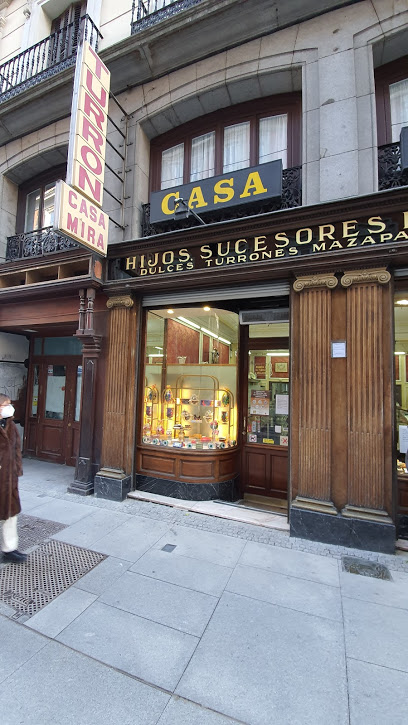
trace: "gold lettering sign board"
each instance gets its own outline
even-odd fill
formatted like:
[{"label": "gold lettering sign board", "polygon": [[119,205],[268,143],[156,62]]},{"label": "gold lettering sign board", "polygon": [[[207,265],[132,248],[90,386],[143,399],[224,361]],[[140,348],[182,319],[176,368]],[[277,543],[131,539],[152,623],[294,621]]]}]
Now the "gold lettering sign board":
[{"label": "gold lettering sign board", "polygon": [[271,260],[296,257],[300,256],[333,253],[340,251],[378,247],[408,241],[408,210],[394,215],[392,219],[377,215],[361,220],[353,219],[290,230],[214,243],[202,244],[199,248],[189,249],[187,247],[159,252],[145,252],[134,256],[130,256],[121,261],[122,269],[130,275],[140,277],[233,265],[254,264]]},{"label": "gold lettering sign board", "polygon": [[77,191],[62,181],[58,181],[56,187],[56,201],[55,208],[58,215],[54,223],[54,228],[74,239],[84,246],[103,256],[107,255],[109,217],[97,206]]}]

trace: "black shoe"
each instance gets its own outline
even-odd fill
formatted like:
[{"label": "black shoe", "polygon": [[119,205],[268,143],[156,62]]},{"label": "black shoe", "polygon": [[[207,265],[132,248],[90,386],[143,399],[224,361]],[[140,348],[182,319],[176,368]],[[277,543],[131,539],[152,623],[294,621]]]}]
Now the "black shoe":
[{"label": "black shoe", "polygon": [[8,552],[3,552],[3,562],[22,563],[26,562],[27,560],[27,554],[21,552],[17,550],[12,551]]}]

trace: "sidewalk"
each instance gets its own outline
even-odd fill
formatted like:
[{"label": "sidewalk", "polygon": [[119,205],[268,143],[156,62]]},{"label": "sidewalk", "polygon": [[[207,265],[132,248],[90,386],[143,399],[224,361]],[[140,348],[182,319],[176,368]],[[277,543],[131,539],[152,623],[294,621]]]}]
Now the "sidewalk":
[{"label": "sidewalk", "polygon": [[[408,557],[405,551],[393,557],[290,539],[287,532],[134,499],[120,503],[65,493],[74,469],[25,459],[20,487],[23,509],[22,536],[32,537],[27,566],[0,565],[0,580],[6,570],[20,578],[38,574],[35,567],[52,563],[52,557],[78,552],[83,561],[102,559],[95,567],[66,587],[63,569],[58,585],[64,590],[31,616],[18,614],[5,595],[0,602],[0,722],[4,725],[217,725],[237,723],[261,725],[405,725],[408,684]],[[354,556],[390,570],[390,581],[344,572],[342,556]]]}]

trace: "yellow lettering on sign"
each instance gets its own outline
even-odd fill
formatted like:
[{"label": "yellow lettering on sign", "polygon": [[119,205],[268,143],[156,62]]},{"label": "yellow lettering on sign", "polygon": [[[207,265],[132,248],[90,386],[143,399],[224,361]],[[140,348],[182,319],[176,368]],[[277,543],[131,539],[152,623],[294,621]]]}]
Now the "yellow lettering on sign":
[{"label": "yellow lettering on sign", "polygon": [[263,441],[264,444],[271,444],[273,445],[275,443],[273,439],[270,439],[264,438]]},{"label": "yellow lettering on sign", "polygon": [[232,178],[219,180],[214,186],[214,204],[220,203],[224,203],[230,201],[234,196],[234,191],[233,187],[234,179]]},{"label": "yellow lettering on sign", "polygon": [[267,193],[268,189],[264,187],[260,177],[259,172],[251,172],[248,176],[243,193],[240,196],[240,198],[248,197],[252,195],[254,196],[260,194]]},{"label": "yellow lettering on sign", "polygon": [[207,206],[208,204],[204,199],[201,187],[197,186],[192,189],[189,199],[188,204],[189,208],[195,208],[193,207],[200,208]]},{"label": "yellow lettering on sign", "polygon": [[178,192],[174,192],[167,194],[163,199],[161,205],[161,209],[164,214],[169,215],[173,215],[175,210],[175,203],[172,209],[169,208],[169,202],[172,198],[175,200],[180,198],[180,193]]},{"label": "yellow lettering on sign", "polygon": [[380,216],[376,217],[372,217],[368,219],[368,230],[369,234],[382,232],[386,229],[386,225],[382,220]]}]

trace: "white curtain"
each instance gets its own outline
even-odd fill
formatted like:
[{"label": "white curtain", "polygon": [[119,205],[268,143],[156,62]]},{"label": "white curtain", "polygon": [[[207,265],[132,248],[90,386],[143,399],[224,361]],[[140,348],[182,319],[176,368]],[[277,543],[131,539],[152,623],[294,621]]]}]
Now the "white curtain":
[{"label": "white curtain", "polygon": [[162,153],[161,176],[161,190],[179,185],[183,183],[184,144],[182,143],[178,145],[166,150]]},{"label": "white curtain", "polygon": [[282,163],[284,170],[287,166],[287,114],[280,115],[260,119],[259,126],[259,163],[261,164],[278,159],[282,159]]},{"label": "white curtain", "polygon": [[408,78],[399,82],[390,85],[389,89],[390,93],[391,118],[392,134],[392,142],[399,141],[401,128],[408,125]]},{"label": "white curtain", "polygon": [[214,176],[215,170],[215,132],[211,132],[198,137],[197,137],[192,140],[191,154],[191,164],[190,181],[195,181]]},{"label": "white curtain", "polygon": [[224,146],[223,169],[224,173],[229,172],[248,167],[250,164],[250,121],[226,127],[224,128]]}]

